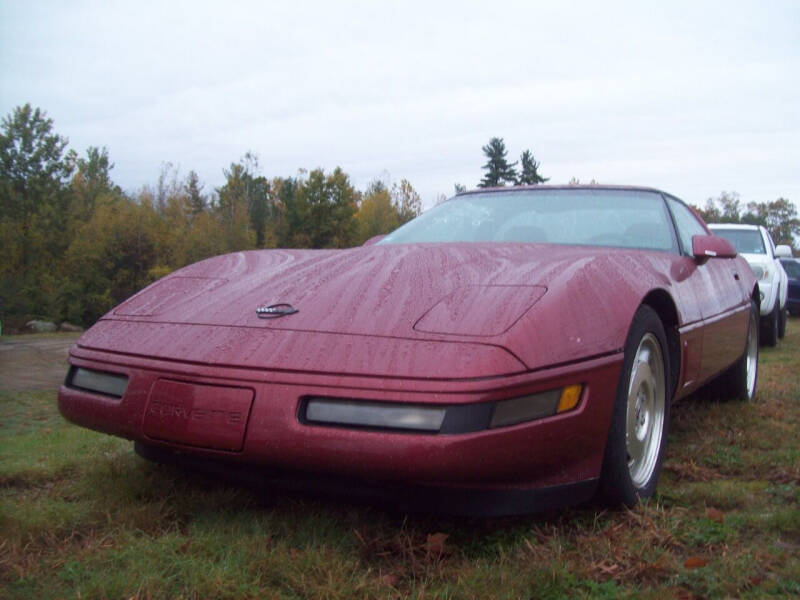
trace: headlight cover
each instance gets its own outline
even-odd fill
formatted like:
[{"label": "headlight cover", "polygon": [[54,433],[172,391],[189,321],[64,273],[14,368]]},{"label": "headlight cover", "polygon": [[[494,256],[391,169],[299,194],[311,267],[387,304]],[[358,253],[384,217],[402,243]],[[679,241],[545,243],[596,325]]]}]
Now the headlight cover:
[{"label": "headlight cover", "polygon": [[76,388],[103,395],[120,398],[124,395],[128,382],[128,377],[124,375],[109,373],[87,369],[79,367],[71,367],[67,377],[67,386]]},{"label": "headlight cover", "polygon": [[319,397],[306,398],[301,405],[298,419],[305,424],[429,433],[458,434],[508,427],[570,411],[578,406],[583,389],[581,385],[572,385],[564,387],[494,402],[486,402],[462,405],[416,405],[392,402],[379,402],[362,400]]},{"label": "headlight cover", "polygon": [[424,431],[439,431],[444,420],[446,410],[444,407],[416,406],[401,404],[351,401],[323,398],[313,398],[308,401],[305,411],[305,419],[310,422],[350,426]]},{"label": "headlight cover", "polygon": [[769,269],[763,267],[759,265],[750,265],[752,271],[757,280],[765,280],[769,278],[770,274]]}]

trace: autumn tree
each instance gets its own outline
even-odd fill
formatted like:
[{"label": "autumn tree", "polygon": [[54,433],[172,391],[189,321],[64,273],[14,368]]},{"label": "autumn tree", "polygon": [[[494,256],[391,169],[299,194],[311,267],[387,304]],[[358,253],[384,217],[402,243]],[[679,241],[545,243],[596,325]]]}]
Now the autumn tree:
[{"label": "autumn tree", "polygon": [[91,145],[87,150],[85,158],[77,158],[76,162],[77,170],[73,178],[73,182],[77,180],[81,181],[92,193],[95,198],[102,193],[119,188],[113,184],[110,173],[114,166],[109,157],[107,147],[99,148]]},{"label": "autumn tree", "polygon": [[217,212],[226,234],[226,250],[231,251],[253,248],[256,242],[255,231],[251,223],[249,207],[252,199],[253,177],[243,162],[232,163],[229,169],[223,171],[226,178],[225,184],[217,190]]},{"label": "autumn tree", "polygon": [[158,262],[157,238],[158,224],[161,218],[151,199],[140,199],[140,204],[127,198],[104,199],[96,207],[90,219],[82,225],[66,253],[63,268],[65,277],[60,288],[59,298],[63,305],[64,318],[77,323],[91,323],[114,306],[126,299],[152,281],[151,271]]},{"label": "autumn tree", "polygon": [[516,180],[516,172],[514,168],[517,163],[513,163],[509,164],[506,158],[507,153],[503,138],[493,137],[488,144],[482,147],[482,150],[487,159],[487,163],[481,167],[486,171],[478,187],[484,188],[502,186],[506,183],[514,184]]},{"label": "autumn tree", "polygon": [[103,198],[118,197],[122,195],[121,189],[112,182],[111,171],[115,166],[110,160],[107,149],[92,146],[87,149],[85,158],[76,158],[76,170],[70,182],[69,189],[71,193],[69,216],[69,237],[74,236],[79,225],[86,222],[92,215],[98,201]]},{"label": "autumn tree", "polygon": [[259,176],[252,179],[248,191],[248,211],[250,219],[250,224],[254,231],[255,235],[255,243],[257,248],[263,248],[266,244],[266,235],[267,225],[270,218],[270,185],[268,180],[264,176]]},{"label": "autumn tree", "polygon": [[258,160],[255,154],[249,152],[237,163],[233,163],[229,170],[225,170],[226,184],[218,189],[218,211],[231,236],[231,250],[254,246],[260,248],[265,247],[274,203],[269,180],[265,177],[258,174]]},{"label": "autumn tree", "polygon": [[195,171],[190,170],[183,185],[187,200],[189,213],[194,217],[207,209],[208,203],[207,196],[203,194],[202,190],[204,186],[200,181],[198,175]]},{"label": "autumn tree", "polygon": [[327,176],[321,168],[311,171],[302,192],[309,206],[308,227],[313,248],[343,248],[356,244],[358,223],[355,218],[357,210],[357,194],[345,173],[338,167]]},{"label": "autumn tree", "polygon": [[170,198],[180,197],[183,192],[179,174],[179,168],[171,162],[167,161],[162,163],[155,189],[152,192],[154,203],[154,208],[162,213],[166,208]]},{"label": "autumn tree", "polygon": [[795,238],[800,236],[800,223],[796,206],[786,198],[779,198],[772,202],[751,202],[747,204],[747,211],[742,218],[742,222],[762,225],[769,231],[776,244],[785,244],[795,247]]},{"label": "autumn tree", "polygon": [[27,104],[14,109],[0,124],[0,257],[0,310],[4,313],[28,314],[32,316],[46,316],[54,314],[58,309],[55,299],[58,285],[57,275],[53,267],[69,241],[65,234],[70,196],[66,192],[66,183],[75,166],[75,153],[65,153],[67,139],[53,132],[53,121],[41,110]]},{"label": "autumn tree", "polygon": [[800,236],[800,223],[796,206],[790,201],[784,198],[779,198],[772,202],[748,202],[745,210],[739,194],[735,192],[722,192],[719,197],[708,199],[704,208],[695,208],[707,223],[742,223],[760,225],[764,226],[770,233],[776,244],[785,244],[795,247],[795,238]]},{"label": "autumn tree", "polygon": [[741,223],[742,214],[741,216],[742,207],[741,200],[739,194],[735,192],[727,192],[723,191],[718,198],[708,198],[704,208],[694,207],[707,223]]},{"label": "autumn tree", "polygon": [[174,185],[170,184],[160,203],[162,207],[157,209],[158,202],[149,188],[144,188],[139,194],[135,202],[141,206],[152,206],[160,217],[152,223],[152,232],[155,242],[157,261],[149,270],[149,279],[154,280],[190,263],[229,251],[230,237],[221,220],[220,215],[211,209],[208,197],[202,193],[203,185],[194,171],[190,171],[184,179],[180,180],[175,172]]},{"label": "autumn tree", "polygon": [[402,225],[421,214],[422,210],[422,204],[420,196],[408,180],[402,179],[399,184],[395,183],[392,186],[391,195],[393,204],[397,212],[398,218],[398,225]]},{"label": "autumn tree", "polygon": [[55,204],[57,196],[74,167],[74,156],[63,154],[69,140],[52,132],[54,122],[39,108],[33,109],[29,103],[16,109],[2,121],[0,136],[0,218],[6,217],[22,223],[49,204]]},{"label": "autumn tree", "polygon": [[395,229],[400,223],[398,211],[393,200],[392,196],[384,183],[380,181],[373,181],[364,193],[355,217],[358,223],[358,243],[360,244],[375,236],[388,233]]},{"label": "autumn tree", "polygon": [[276,209],[273,213],[272,225],[277,246],[286,248],[305,247],[310,247],[311,237],[302,231],[308,215],[309,207],[300,193],[302,182],[298,177],[273,178],[272,187],[277,198]]}]

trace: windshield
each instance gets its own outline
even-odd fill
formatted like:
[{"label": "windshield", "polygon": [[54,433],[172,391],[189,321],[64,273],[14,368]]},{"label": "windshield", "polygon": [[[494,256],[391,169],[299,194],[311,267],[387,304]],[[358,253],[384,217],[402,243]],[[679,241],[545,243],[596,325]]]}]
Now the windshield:
[{"label": "windshield", "polygon": [[713,228],[712,231],[715,235],[723,237],[732,243],[738,253],[749,254],[766,254],[766,251],[761,233],[756,229],[735,229]]},{"label": "windshield", "polygon": [[640,248],[666,251],[676,249],[670,220],[662,197],[654,192],[627,190],[544,189],[501,192],[474,193],[458,196],[433,208],[385,237],[379,244],[435,242],[526,242]]}]

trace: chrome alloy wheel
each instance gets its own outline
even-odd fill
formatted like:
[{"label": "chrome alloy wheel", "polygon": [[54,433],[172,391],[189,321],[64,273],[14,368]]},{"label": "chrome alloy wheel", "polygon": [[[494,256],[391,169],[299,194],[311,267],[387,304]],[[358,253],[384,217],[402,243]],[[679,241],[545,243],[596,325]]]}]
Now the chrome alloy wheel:
[{"label": "chrome alloy wheel", "polygon": [[746,382],[747,398],[751,398],[754,396],[758,364],[758,347],[759,343],[757,334],[758,320],[754,311],[751,311],[747,340],[745,364],[746,372]]},{"label": "chrome alloy wheel", "polygon": [[655,471],[664,430],[666,383],[662,349],[655,335],[647,332],[640,342],[632,365],[627,403],[626,426],[626,444],[628,459],[628,468],[633,485],[638,489],[647,485]]}]

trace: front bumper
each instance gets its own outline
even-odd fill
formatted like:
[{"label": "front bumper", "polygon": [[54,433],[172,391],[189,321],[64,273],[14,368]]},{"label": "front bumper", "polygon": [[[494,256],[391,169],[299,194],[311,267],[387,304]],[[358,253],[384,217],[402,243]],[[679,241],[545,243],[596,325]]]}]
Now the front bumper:
[{"label": "front bumper", "polygon": [[[178,457],[182,461],[250,470],[273,478],[369,482],[382,488],[433,489],[451,498],[454,512],[470,512],[453,499],[479,491],[494,508],[488,513],[522,512],[578,502],[590,496],[599,474],[622,361],[621,353],[560,367],[513,375],[462,380],[408,379],[335,375],[214,367],[76,348],[71,351],[70,362],[73,366],[125,375],[130,379],[123,398],[112,398],[63,385],[59,392],[59,409],[66,418],[79,425],[134,440],[149,458]],[[301,422],[297,415],[303,399],[310,396],[340,397],[377,402],[404,402],[442,406],[481,404],[577,383],[584,385],[580,404],[570,412],[498,429],[455,434],[406,432],[312,425]],[[252,402],[248,405],[241,446],[210,446],[193,434],[148,436],[145,425],[155,397],[154,393],[165,381],[174,383],[171,394],[181,394],[193,384],[250,390]],[[180,399],[191,413],[193,397]],[[511,499],[506,503],[497,500],[498,494]]]}]

